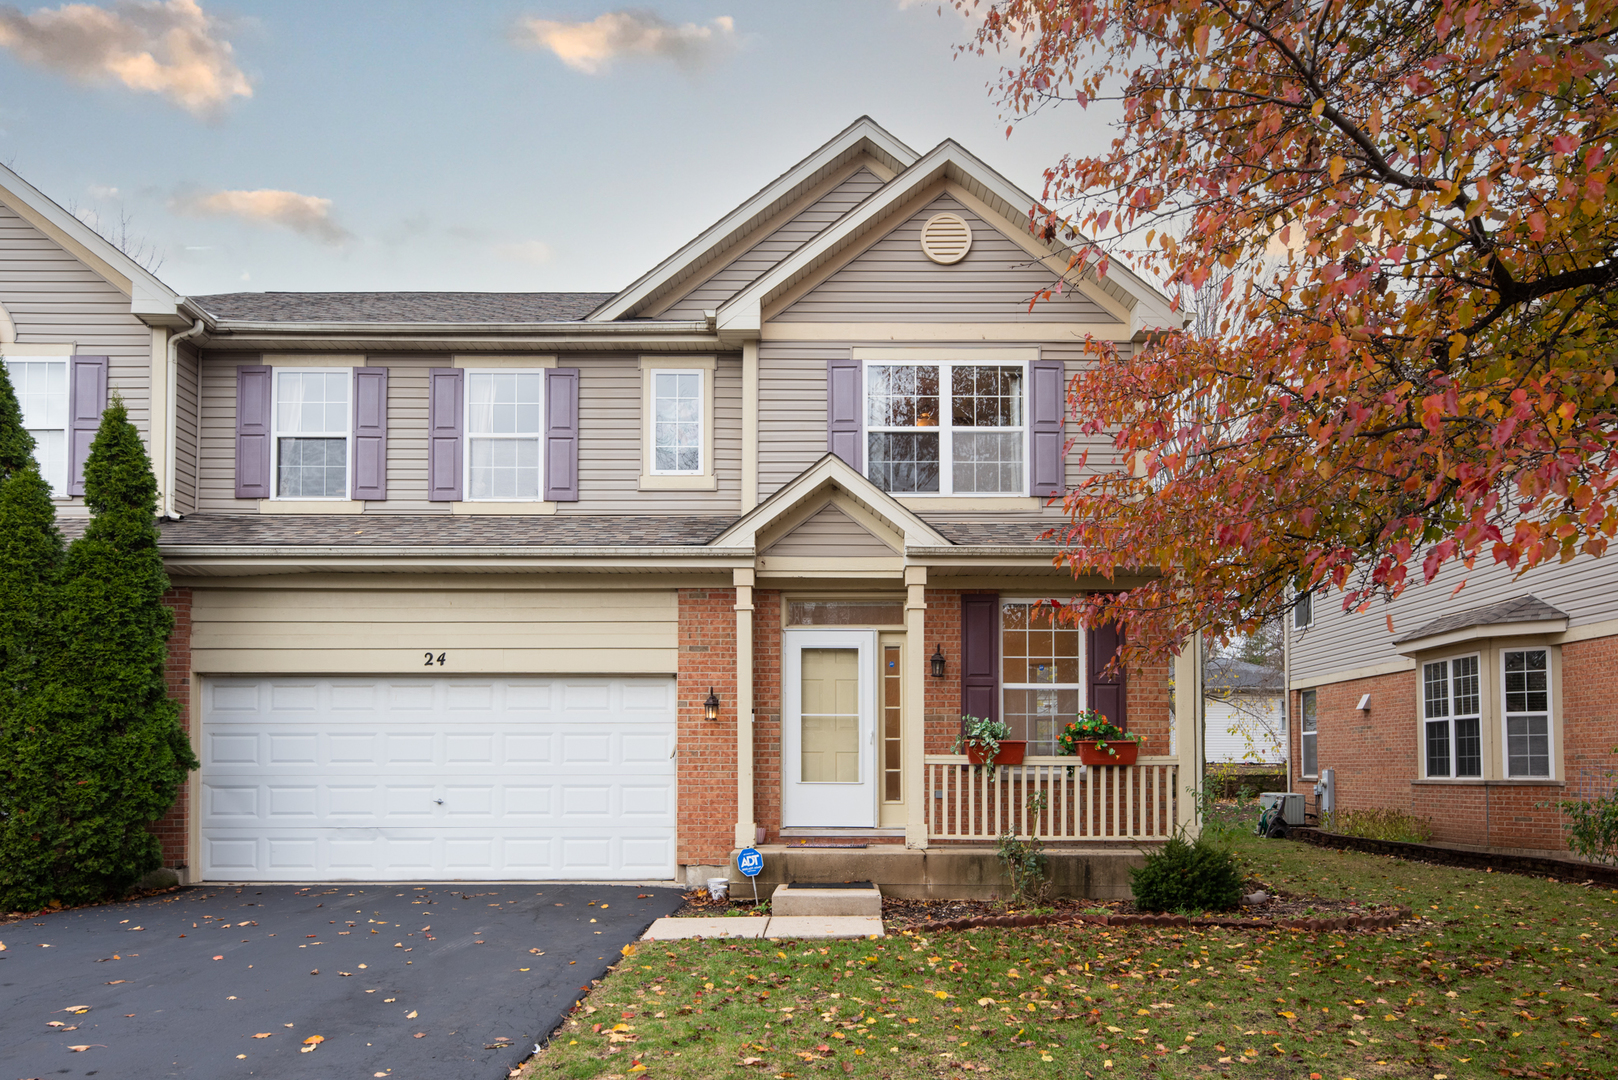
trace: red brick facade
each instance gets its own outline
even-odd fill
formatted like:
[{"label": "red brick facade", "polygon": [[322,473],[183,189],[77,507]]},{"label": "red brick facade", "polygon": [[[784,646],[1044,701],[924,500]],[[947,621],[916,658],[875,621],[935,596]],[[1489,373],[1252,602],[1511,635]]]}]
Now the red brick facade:
[{"label": "red brick facade", "polygon": [[[1561,799],[1586,798],[1612,790],[1618,762],[1612,751],[1618,744],[1618,636],[1561,645],[1562,745],[1557,747],[1565,781],[1421,781],[1417,670],[1318,686],[1316,704],[1318,765],[1335,769],[1335,796],[1338,810],[1383,808],[1404,810],[1431,823],[1435,842],[1505,849],[1562,850],[1566,848],[1565,818],[1556,804]],[[1291,692],[1292,790],[1304,793],[1310,813],[1315,812],[1314,780],[1301,777],[1301,691]],[[1365,713],[1355,708],[1364,695],[1371,696]]]},{"label": "red brick facade", "polygon": [[[735,590],[731,588],[678,589],[678,666],[677,683],[678,733],[677,779],[678,799],[677,860],[680,865],[719,865],[728,863],[737,817],[737,724],[746,710],[736,698]],[[719,720],[711,722],[704,719],[704,703],[711,688],[721,702]]]},{"label": "red brick facade", "polygon": [[[178,588],[169,591],[162,602],[174,612],[174,626],[168,642],[165,670],[165,680],[169,694],[179,705],[181,726],[191,735],[191,637],[192,589]],[[161,841],[163,866],[173,868],[180,868],[189,866],[188,840],[189,788],[188,784],[181,787],[177,800],[165,816],[151,827]]]}]

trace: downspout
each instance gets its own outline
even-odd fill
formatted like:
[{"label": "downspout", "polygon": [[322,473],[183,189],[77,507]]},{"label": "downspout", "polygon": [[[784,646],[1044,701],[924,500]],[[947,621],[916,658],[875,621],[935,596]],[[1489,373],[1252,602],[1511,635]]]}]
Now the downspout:
[{"label": "downspout", "polygon": [[190,329],[181,333],[169,335],[167,340],[166,415],[168,427],[165,449],[163,505],[162,517],[167,520],[178,520],[180,516],[175,507],[175,493],[177,466],[178,349],[179,342],[199,336],[204,330],[204,321],[198,318]]}]

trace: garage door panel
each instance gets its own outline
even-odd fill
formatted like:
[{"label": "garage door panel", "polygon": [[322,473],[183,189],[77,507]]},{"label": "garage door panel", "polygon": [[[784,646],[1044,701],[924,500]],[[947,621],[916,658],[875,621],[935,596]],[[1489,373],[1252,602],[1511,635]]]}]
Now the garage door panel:
[{"label": "garage door panel", "polygon": [[674,685],[671,679],[245,679],[204,680],[202,814],[204,878],[237,880],[591,878],[670,878],[675,870]]}]

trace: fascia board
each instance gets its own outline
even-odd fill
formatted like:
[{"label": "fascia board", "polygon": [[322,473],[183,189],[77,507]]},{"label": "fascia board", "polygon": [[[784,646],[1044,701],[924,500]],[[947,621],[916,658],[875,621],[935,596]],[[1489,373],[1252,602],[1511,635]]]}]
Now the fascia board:
[{"label": "fascia board", "polygon": [[227,321],[218,325],[208,342],[210,348],[246,351],[298,347],[443,351],[455,348],[504,351],[539,348],[549,350],[561,348],[663,351],[696,349],[730,351],[705,322],[593,324],[589,323],[497,324],[453,323],[417,324],[357,323],[353,324],[252,323]]},{"label": "fascia board", "polygon": [[751,228],[770,214],[798,188],[813,181],[816,175],[865,145],[897,163],[903,171],[917,161],[918,154],[868,118],[863,117],[786,172],[588,316],[589,321],[608,321],[621,319],[711,251]]},{"label": "fascia board", "polygon": [[1396,643],[1398,654],[1409,657],[1465,643],[1472,643],[1498,638],[1523,637],[1560,634],[1566,631],[1568,620],[1564,618],[1506,623],[1481,624],[1420,638],[1405,639]]},{"label": "fascia board", "polygon": [[136,312],[154,314],[178,312],[183,298],[109,241],[48,197],[8,167],[0,164],[0,186],[10,203],[25,219],[60,242],[64,238],[72,243],[65,246],[97,273],[146,309],[168,307],[163,311]]}]

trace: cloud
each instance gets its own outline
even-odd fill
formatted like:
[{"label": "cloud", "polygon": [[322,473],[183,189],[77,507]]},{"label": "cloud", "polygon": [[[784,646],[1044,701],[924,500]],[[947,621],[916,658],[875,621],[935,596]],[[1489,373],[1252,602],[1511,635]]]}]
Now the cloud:
[{"label": "cloud", "polygon": [[553,254],[550,247],[542,241],[531,240],[497,245],[494,250],[500,258],[510,261],[537,265],[548,262]]},{"label": "cloud", "polygon": [[353,239],[353,234],[336,223],[330,216],[331,200],[282,190],[261,189],[257,190],[231,190],[180,195],[171,200],[170,207],[176,212],[193,216],[233,217],[250,222],[280,225],[329,244],[341,244]]},{"label": "cloud", "polygon": [[119,81],[132,90],[159,94],[196,115],[216,114],[232,97],[252,97],[252,84],[234,61],[232,45],[222,37],[222,23],[204,12],[196,0],[118,0],[110,9],[84,4],[67,4],[54,10],[41,8],[27,15],[14,6],[0,6],[0,45],[26,62],[64,74],[83,82]]},{"label": "cloud", "polygon": [[549,49],[566,65],[587,74],[601,73],[613,59],[623,56],[659,57],[670,60],[687,69],[697,69],[735,46],[737,38],[733,17],[719,16],[706,25],[691,23],[674,25],[651,11],[624,10],[605,13],[590,21],[565,22],[534,18],[520,19],[513,31],[517,41],[524,46]]}]

